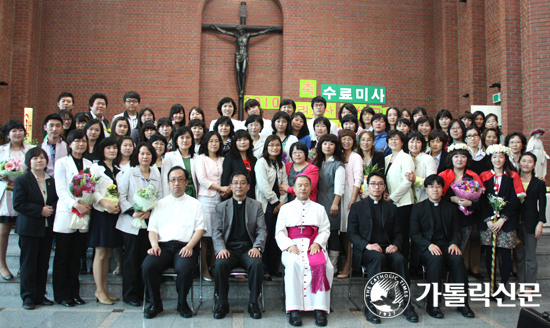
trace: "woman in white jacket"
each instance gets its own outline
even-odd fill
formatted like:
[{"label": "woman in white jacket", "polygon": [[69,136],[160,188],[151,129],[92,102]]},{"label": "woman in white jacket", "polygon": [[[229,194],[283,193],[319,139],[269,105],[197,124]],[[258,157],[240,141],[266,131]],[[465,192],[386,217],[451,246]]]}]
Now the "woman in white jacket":
[{"label": "woman in white jacket", "polygon": [[55,165],[56,192],[59,198],[57,205],[53,228],[56,240],[56,249],[53,266],[53,288],[55,301],[67,307],[73,307],[75,303],[84,304],[79,294],[79,280],[80,258],[87,246],[87,235],[88,229],[71,229],[71,223],[73,215],[72,210],[73,208],[83,215],[90,214],[90,206],[79,203],[71,193],[69,187],[74,175],[91,166],[92,162],[82,157],[88,149],[87,137],[82,130],[72,130],[67,137],[68,156],[58,160]]},{"label": "woman in white jacket", "polygon": [[122,237],[124,249],[123,270],[123,301],[132,306],[139,307],[143,301],[143,294],[144,286],[142,278],[141,267],[143,261],[147,255],[147,251],[151,246],[149,241],[147,229],[134,226],[132,223],[135,217],[144,220],[147,225],[151,211],[135,211],[133,207],[134,203],[134,194],[139,189],[145,189],[149,186],[154,186],[157,191],[156,197],[160,200],[163,196],[160,173],[156,167],[156,152],[150,143],[141,143],[136,147],[131,164],[131,168],[126,170],[122,175],[118,184],[119,196],[119,203],[121,211],[116,226],[118,230],[122,231]]},{"label": "woman in white jacket", "polygon": [[277,135],[272,135],[266,138],[263,151],[263,155],[258,160],[254,169],[256,176],[256,200],[262,202],[262,208],[265,214],[265,219],[267,231],[267,235],[265,249],[262,259],[266,269],[264,279],[269,281],[272,280],[271,275],[278,274],[279,264],[281,256],[280,251],[275,241],[275,230],[278,213],[282,205],[287,202],[287,195],[285,191],[281,192],[279,186],[282,185],[288,185],[288,178],[284,164],[282,161],[282,143],[280,139]]},{"label": "woman in white jacket", "polygon": [[108,199],[109,195],[108,188],[112,185],[116,185],[116,176],[119,170],[113,163],[118,154],[117,143],[113,137],[109,137],[102,140],[98,145],[96,155],[100,162],[92,164],[90,171],[92,175],[99,178],[96,184],[96,189],[94,203],[91,212],[89,235],[89,247],[94,248],[93,270],[94,280],[96,284],[96,289],[95,296],[98,302],[103,304],[112,305],[114,301],[120,300],[112,295],[107,288],[107,277],[109,269],[109,260],[114,248],[122,247],[122,237],[120,231],[116,229],[116,225],[120,208],[117,197],[115,201]]},{"label": "woman in white jacket", "polygon": [[415,203],[418,203],[428,198],[428,195],[423,187],[425,178],[430,175],[437,174],[437,167],[433,157],[425,153],[426,147],[426,141],[420,132],[416,131],[413,131],[408,134],[407,143],[409,152],[413,159],[415,169],[414,172],[406,173],[406,178],[413,184],[413,188],[415,199]]},{"label": "woman in white jacket", "polygon": [[414,171],[414,163],[412,157],[403,151],[403,146],[407,140],[405,136],[401,131],[393,130],[387,134],[387,142],[392,154],[385,157],[385,168],[387,184],[387,194],[385,194],[385,199],[394,203],[397,207],[396,215],[398,219],[398,223],[403,237],[403,244],[400,253],[409,261],[409,251],[410,247],[409,240],[409,226],[410,216],[414,202],[414,195],[411,187],[412,183],[406,178],[406,174]]},{"label": "woman in white jacket", "polygon": [[[0,190],[2,190],[0,202],[0,274],[4,280],[12,280],[13,276],[7,266],[6,258],[9,236],[13,224],[16,220],[17,214],[13,209],[12,200],[12,192],[14,181],[10,181],[6,178],[0,178],[2,182]],[[0,146],[0,161],[6,161],[10,159],[16,159],[21,160],[21,164],[20,171],[25,172],[27,167],[23,164],[26,152],[33,147],[23,142],[26,132],[23,123],[19,121],[12,120],[2,129],[2,133],[9,142],[4,145]]]},{"label": "woman in white jacket", "polygon": [[186,188],[186,194],[194,198],[197,198],[197,191],[199,186],[196,175],[195,168],[196,163],[195,162],[197,157],[194,150],[195,148],[195,141],[191,129],[185,126],[180,128],[174,133],[172,151],[167,153],[166,152],[162,165],[161,171],[165,173],[161,177],[163,193],[166,196],[170,194],[169,190],[167,174],[173,166],[179,166],[187,170],[192,179],[190,179]]}]

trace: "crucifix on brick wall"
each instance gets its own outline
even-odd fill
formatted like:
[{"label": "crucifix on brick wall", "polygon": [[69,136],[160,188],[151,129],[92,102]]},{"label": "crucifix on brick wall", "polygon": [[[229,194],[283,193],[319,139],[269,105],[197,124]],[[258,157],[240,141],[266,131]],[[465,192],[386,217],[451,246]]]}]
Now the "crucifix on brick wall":
[{"label": "crucifix on brick wall", "polygon": [[[243,104],[245,92],[246,80],[246,74],[248,66],[248,48],[250,38],[264,34],[273,31],[282,32],[282,26],[254,26],[246,25],[246,2],[241,2],[240,15],[240,25],[212,24],[203,24],[202,29],[214,29],[226,35],[233,36],[236,40],[235,65],[236,78],[239,98],[238,105],[238,116],[239,120],[243,120]],[[226,30],[236,30],[235,34]]]}]

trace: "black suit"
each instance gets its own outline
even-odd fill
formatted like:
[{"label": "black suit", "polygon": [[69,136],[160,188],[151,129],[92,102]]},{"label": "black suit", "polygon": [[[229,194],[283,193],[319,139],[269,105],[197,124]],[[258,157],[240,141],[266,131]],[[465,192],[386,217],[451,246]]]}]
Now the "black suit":
[{"label": "black suit", "polygon": [[[432,202],[427,199],[414,205],[411,214],[411,237],[416,246],[420,249],[421,254],[420,257],[421,261],[426,267],[428,283],[437,283],[442,289],[442,272],[444,265],[448,266],[454,283],[467,283],[466,269],[462,255],[450,255],[448,249],[450,245],[455,245],[460,248],[461,239],[459,219],[456,205],[442,199],[438,205],[441,216],[433,215],[437,210]],[[437,246],[441,249],[442,255],[432,255],[428,247],[437,239],[445,239],[449,243],[438,243]],[[441,225],[444,232],[444,236],[433,234],[437,224]],[[432,287],[427,299],[428,307],[433,306]]]},{"label": "black suit", "polygon": [[440,161],[437,170],[437,174],[438,174],[448,169],[447,163],[447,159],[448,155],[447,151],[443,150],[440,157]]},{"label": "black suit", "polygon": [[533,176],[526,191],[526,196],[520,207],[520,220],[525,226],[525,231],[530,234],[534,234],[536,226],[540,222],[546,223],[546,185],[543,181]]},{"label": "black suit", "polygon": [[[221,179],[221,186],[229,186],[231,183],[230,179],[232,174],[235,172],[248,172],[244,163],[241,157],[235,158],[230,155],[225,157],[223,164],[223,171]],[[249,159],[251,163],[251,172],[249,172],[250,185],[250,189],[247,193],[247,198],[255,199],[255,185],[256,187],[254,170],[255,164],[255,160],[253,161]]]},{"label": "black suit", "polygon": [[231,230],[234,225],[236,218],[234,218],[234,197],[228,200],[218,204],[216,207],[216,214],[212,223],[212,239],[214,248],[216,254],[225,249],[229,251],[230,255],[227,259],[216,259],[215,265],[213,271],[215,282],[215,287],[218,292],[219,298],[219,304],[228,304],[229,278],[231,270],[240,264],[246,271],[247,269],[250,293],[249,301],[253,303],[257,302],[261,289],[264,272],[262,258],[253,258],[248,255],[248,251],[253,248],[260,248],[263,252],[267,235],[264,213],[260,202],[247,197],[244,201],[245,205],[244,226],[249,239],[241,243],[230,242],[231,236]]},{"label": "black suit", "polygon": [[51,206],[55,209],[58,198],[56,192],[54,178],[45,179],[47,195],[45,203],[41,190],[33,173],[29,171],[15,180],[13,195],[13,209],[18,212],[15,231],[19,236],[19,244],[21,251],[20,259],[21,281],[20,293],[23,303],[42,303],[46,290],[46,282],[53,235],[53,223],[55,214],[46,218],[41,215],[42,210],[45,205]]},{"label": "black suit", "polygon": [[[376,205],[370,197],[352,204],[348,218],[348,238],[353,245],[352,263],[354,270],[359,270],[361,265],[366,266],[370,278],[381,272],[386,267],[386,261],[388,261],[392,270],[403,277],[409,283],[409,273],[407,267],[407,261],[399,251],[401,246],[403,237],[399,229],[397,217],[396,216],[397,210],[396,206],[382,199]],[[380,220],[384,235],[382,239],[386,239],[388,245],[394,245],[398,248],[398,252],[388,254],[366,249],[367,245],[371,244],[374,220]],[[376,212],[373,206],[380,206],[382,217],[376,217]],[[382,248],[385,253],[385,247]]]}]

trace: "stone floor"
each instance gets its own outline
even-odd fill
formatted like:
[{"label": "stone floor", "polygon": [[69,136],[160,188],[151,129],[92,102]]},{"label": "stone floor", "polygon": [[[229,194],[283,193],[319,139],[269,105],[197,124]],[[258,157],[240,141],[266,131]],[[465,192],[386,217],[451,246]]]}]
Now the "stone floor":
[{"label": "stone floor", "polygon": [[[119,301],[113,306],[102,305],[86,298],[87,304],[73,308],[65,308],[59,305],[49,306],[39,306],[33,311],[22,310],[20,297],[11,296],[0,296],[0,328],[15,327],[77,327],[81,328],[94,327],[172,327],[230,328],[248,327],[255,328],[260,324],[262,328],[277,327],[292,327],[288,323],[288,318],[282,311],[282,305],[280,299],[266,299],[266,305],[267,311],[261,320],[251,319],[246,311],[246,302],[242,300],[230,300],[231,313],[224,319],[215,321],[212,317],[212,300],[204,301],[198,315],[190,319],[184,319],[175,311],[176,301],[172,299],[164,301],[165,311],[156,318],[152,319],[143,319],[141,309],[131,307]],[[441,307],[446,317],[440,320],[429,317],[423,310],[417,310],[420,317],[420,322],[415,324],[409,323],[402,316],[392,319],[383,319],[381,326],[396,328],[403,327],[432,327],[444,325],[450,327],[458,327],[466,325],[470,328],[485,327],[516,327],[520,310],[518,300],[514,308],[497,308],[493,302],[490,308],[485,308],[481,303],[471,305],[476,314],[476,319],[466,319],[453,309]],[[328,316],[329,326],[338,327],[376,327],[366,321],[362,313],[353,309],[352,303],[346,298],[335,298],[334,303],[334,311]],[[306,313],[302,317],[304,327],[315,327],[313,313]],[[543,297],[539,311],[550,309],[550,299]],[[505,304],[512,304],[515,302],[509,301]]]}]

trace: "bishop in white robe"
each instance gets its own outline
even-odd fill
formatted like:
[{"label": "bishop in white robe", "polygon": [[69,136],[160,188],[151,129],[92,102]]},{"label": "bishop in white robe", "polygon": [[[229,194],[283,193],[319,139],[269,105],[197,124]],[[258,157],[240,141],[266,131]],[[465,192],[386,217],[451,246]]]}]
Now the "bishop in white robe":
[{"label": "bishop in white robe", "polygon": [[316,323],[322,326],[326,325],[326,315],[330,308],[330,289],[332,284],[334,269],[329,259],[326,247],[330,234],[330,223],[325,210],[323,206],[310,200],[311,182],[307,176],[299,175],[296,180],[295,189],[297,196],[295,200],[281,207],[276,226],[275,239],[282,252],[282,262],[285,267],[285,277],[286,311],[290,313],[290,324],[295,325],[301,325],[301,318],[298,311],[316,311]]}]

